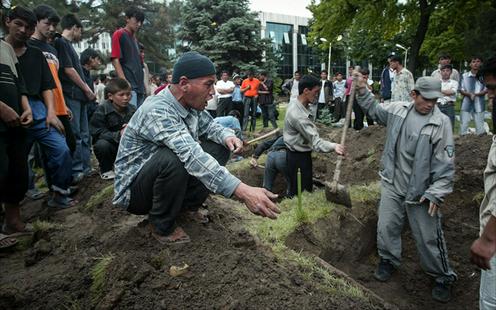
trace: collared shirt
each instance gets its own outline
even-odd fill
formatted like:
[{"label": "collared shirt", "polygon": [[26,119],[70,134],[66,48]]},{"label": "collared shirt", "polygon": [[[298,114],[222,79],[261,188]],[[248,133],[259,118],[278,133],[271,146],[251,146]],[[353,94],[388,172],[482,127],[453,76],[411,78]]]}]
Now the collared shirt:
[{"label": "collared shirt", "polygon": [[402,68],[401,72],[397,72],[392,83],[391,101],[394,102],[398,101],[407,102],[411,101],[410,93],[414,88],[414,80],[413,76],[411,72],[405,68]]},{"label": "collared shirt", "polygon": [[[485,86],[479,78],[471,72],[464,72],[460,85],[460,90],[465,91],[463,92],[477,93],[481,92],[485,90]],[[461,107],[461,111],[470,112],[474,112],[479,113],[485,111],[485,96],[484,95],[480,96],[476,96],[474,100],[467,96],[464,96]]]},{"label": "collared shirt", "polygon": [[333,83],[334,87],[334,97],[336,98],[340,97],[343,101],[344,100],[345,94],[345,90],[346,82],[345,80],[337,81],[337,80]]},{"label": "collared shirt", "polygon": [[296,98],[291,100],[288,106],[285,118],[285,123],[283,133],[284,141],[288,149],[292,151],[303,152],[308,152],[313,150],[318,152],[322,152],[326,153],[334,150],[336,144],[322,139],[320,137],[316,126],[312,120],[311,112]]},{"label": "collared shirt", "polygon": [[[458,71],[454,68],[453,67],[450,77],[451,80],[455,80],[458,84],[460,81],[460,75]],[[430,76],[435,77],[439,79],[442,79],[440,67],[440,64],[437,69],[430,74],[432,75]]]},{"label": "collared shirt", "polygon": [[229,98],[233,96],[232,91],[231,93],[223,94],[220,93],[219,90],[227,91],[231,89],[234,89],[235,86],[233,82],[228,80],[229,81],[224,82],[223,80],[219,80],[216,82],[215,89],[218,94],[218,98]]},{"label": "collared shirt", "polygon": [[481,204],[480,209],[480,232],[482,233],[485,227],[491,216],[496,216],[496,138],[493,136],[493,141],[488,157],[487,164],[486,168],[484,172],[484,182],[485,196]]},{"label": "collared shirt", "polygon": [[132,117],[125,130],[120,143],[115,166],[114,204],[127,208],[130,200],[130,186],[140,171],[150,158],[162,147],[166,147],[170,149],[176,154],[188,173],[201,181],[210,191],[230,197],[241,181],[231,174],[212,157],[201,148],[199,137],[203,136],[210,140],[223,145],[226,138],[234,135],[233,130],[223,127],[214,121],[208,112],[188,109],[182,106],[172,94],[169,88],[165,90],[156,96],[148,97],[145,102]]},{"label": "collared shirt", "polygon": [[446,91],[450,90],[454,92],[452,95],[446,95],[440,98],[438,98],[437,102],[441,105],[445,105],[450,102],[455,102],[456,100],[456,95],[458,88],[459,85],[457,81],[452,79],[448,79],[450,80],[441,80],[441,89],[442,91]]},{"label": "collared shirt", "polygon": [[232,101],[235,102],[242,102],[243,100],[243,94],[242,94],[240,89],[241,89],[240,85],[235,85],[234,92],[233,90],[232,97]]}]

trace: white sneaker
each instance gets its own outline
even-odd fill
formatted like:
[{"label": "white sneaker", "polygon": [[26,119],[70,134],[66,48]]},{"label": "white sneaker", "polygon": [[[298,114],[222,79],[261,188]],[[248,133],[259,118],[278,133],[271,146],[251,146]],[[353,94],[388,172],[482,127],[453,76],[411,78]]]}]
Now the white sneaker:
[{"label": "white sneaker", "polygon": [[113,170],[111,170],[106,172],[102,174],[101,175],[101,179],[106,180],[113,180],[115,178],[115,174]]}]

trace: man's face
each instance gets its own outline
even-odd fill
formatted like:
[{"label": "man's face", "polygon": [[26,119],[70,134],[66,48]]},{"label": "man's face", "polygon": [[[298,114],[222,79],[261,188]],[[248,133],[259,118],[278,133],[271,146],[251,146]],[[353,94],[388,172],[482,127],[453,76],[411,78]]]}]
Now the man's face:
[{"label": "man's face", "polygon": [[295,73],[294,78],[295,80],[299,81],[301,77],[300,73]]},{"label": "man's face", "polygon": [[336,77],[336,78],[338,81],[342,81],[343,77],[343,75],[342,74],[338,74]]},{"label": "man's face", "polygon": [[167,77],[166,82],[170,84],[171,82],[172,84],[172,76],[173,78],[172,74],[168,74]]},{"label": "man's face", "polygon": [[216,79],[214,74],[210,76],[202,77],[194,79],[188,80],[190,79],[182,80],[180,83],[181,87],[183,88],[185,101],[188,107],[199,111],[203,111],[207,105],[207,101],[213,98],[213,96],[215,93],[214,84]]},{"label": "man's face", "polygon": [[484,77],[484,81],[488,92],[488,96],[494,100],[495,97],[496,99],[496,76],[491,74],[492,75],[485,75]]},{"label": "man's face", "polygon": [[437,101],[437,97],[436,99],[427,99],[421,96],[420,93],[418,96],[413,90],[411,94],[411,95],[414,101],[416,111],[422,115],[426,115],[430,113],[434,107]]},{"label": "man's face", "polygon": [[397,61],[391,61],[390,64],[390,68],[394,70],[396,70],[399,66],[399,62]]},{"label": "man's face", "polygon": [[56,31],[57,23],[49,21],[49,20],[50,19],[47,18],[40,20],[37,22],[36,29],[41,36],[46,40],[52,38]]},{"label": "man's face", "polygon": [[326,72],[323,72],[320,74],[321,80],[327,80],[327,76],[328,76]]},{"label": "man's face", "polygon": [[303,92],[303,95],[304,103],[310,103],[315,101],[320,92],[321,86],[316,86],[311,89],[305,88]]},{"label": "man's face", "polygon": [[98,69],[101,64],[101,59],[98,57],[94,57],[96,58],[90,58],[89,63],[89,67],[93,70],[94,70]]},{"label": "man's face", "polygon": [[452,70],[447,68],[445,68],[441,70],[441,75],[443,80],[448,80],[450,78]]},{"label": "man's face", "polygon": [[34,26],[30,26],[27,22],[22,19],[18,18],[11,20],[7,17],[6,24],[10,36],[15,40],[13,41],[25,43],[31,36],[34,32],[35,29]]},{"label": "man's face", "polygon": [[222,72],[221,79],[225,82],[227,82],[229,78],[228,74],[224,72],[223,74]]},{"label": "man's face", "polygon": [[133,32],[137,32],[141,27],[142,26],[142,22],[137,20],[135,17],[130,17],[132,18],[126,18],[126,24]]},{"label": "man's face", "polygon": [[82,34],[82,27],[73,26],[73,41],[77,43],[78,42],[81,40]]},{"label": "man's face", "polygon": [[450,64],[451,60],[452,59],[445,57],[443,57],[439,59],[439,64],[441,65],[445,65]]},{"label": "man's face", "polygon": [[476,59],[472,59],[470,64],[470,68],[473,70],[479,70],[482,62],[481,61],[480,59],[474,58]]},{"label": "man's face", "polygon": [[248,74],[248,80],[253,81],[254,77],[254,74],[250,73],[252,74]]},{"label": "man's face", "polygon": [[238,77],[234,79],[234,83],[237,85],[241,85],[241,78]]},{"label": "man's face", "polygon": [[263,81],[267,80],[266,79],[266,76],[262,74],[260,76],[260,80]]}]

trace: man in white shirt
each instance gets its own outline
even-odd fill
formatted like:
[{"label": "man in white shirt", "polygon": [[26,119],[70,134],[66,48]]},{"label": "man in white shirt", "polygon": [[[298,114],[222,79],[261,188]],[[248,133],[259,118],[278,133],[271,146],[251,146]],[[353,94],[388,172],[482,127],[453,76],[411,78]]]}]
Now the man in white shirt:
[{"label": "man in white shirt", "polygon": [[333,106],[334,104],[333,122],[337,122],[341,120],[341,119],[345,117],[345,100],[346,82],[343,78],[343,74],[339,72],[336,75],[336,79],[333,83],[333,89],[334,99]]},{"label": "man in white shirt", "polygon": [[287,81],[283,84],[282,88],[284,92],[290,94],[290,102],[298,97],[299,93],[298,89],[299,81],[301,77],[301,75],[299,71],[295,71],[294,75],[294,79],[291,79]]},{"label": "man in white shirt", "polygon": [[328,80],[328,74],[326,70],[322,70],[320,74],[321,80],[321,87],[318,99],[318,104],[314,104],[312,103],[310,107],[314,121],[319,118],[322,111],[326,106],[331,108],[331,113],[334,112],[334,108],[331,104],[333,97],[333,86],[332,82]]},{"label": "man in white shirt", "polygon": [[441,91],[444,96],[437,99],[437,104],[441,111],[449,117],[452,125],[452,129],[454,128],[455,120],[455,115],[454,104],[456,100],[456,96],[458,88],[459,83],[455,80],[450,78],[452,75],[452,67],[449,63],[440,67],[441,77]]},{"label": "man in white shirt", "polygon": [[218,94],[217,98],[218,98],[216,117],[226,116],[231,110],[232,108],[232,94],[234,90],[235,86],[233,82],[229,80],[229,73],[226,71],[222,71],[221,76],[221,80],[218,80],[215,86],[216,93]]},{"label": "man in white shirt", "polygon": [[[431,76],[434,77],[441,79],[441,71],[443,66],[446,65],[451,64],[451,56],[448,54],[444,53],[439,55],[439,62],[438,69],[432,72]],[[457,81],[459,84],[460,80],[460,75],[458,71],[452,67],[452,71],[449,79]]]}]

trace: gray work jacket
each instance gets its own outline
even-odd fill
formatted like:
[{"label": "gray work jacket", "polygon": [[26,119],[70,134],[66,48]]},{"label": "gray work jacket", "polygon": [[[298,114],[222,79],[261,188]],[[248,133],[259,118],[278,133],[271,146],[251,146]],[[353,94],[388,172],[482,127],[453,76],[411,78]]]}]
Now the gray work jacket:
[{"label": "gray work jacket", "polygon": [[[418,140],[412,170],[412,174],[409,182],[408,189],[405,199],[407,203],[418,203],[422,196],[438,205],[443,202],[446,195],[452,192],[454,175],[454,146],[452,132],[449,118],[440,111],[438,107],[434,105],[434,109],[428,122],[421,130]],[[396,155],[396,147],[402,126],[408,114],[414,106],[413,102],[393,102],[384,107],[377,104],[373,95],[369,91],[364,94],[357,95],[357,103],[382,125],[387,126],[387,136],[381,161],[380,177],[385,181],[392,184],[394,179]]]}]

